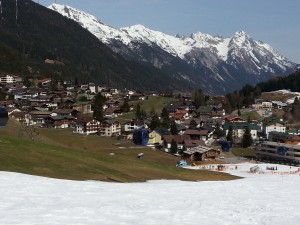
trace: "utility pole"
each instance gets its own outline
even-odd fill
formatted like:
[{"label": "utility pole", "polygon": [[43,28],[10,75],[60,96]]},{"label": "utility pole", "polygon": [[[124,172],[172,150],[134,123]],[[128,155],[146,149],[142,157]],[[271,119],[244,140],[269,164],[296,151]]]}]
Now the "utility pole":
[{"label": "utility pole", "polygon": [[3,13],[2,4],[2,0],[0,0],[0,16],[2,18],[0,18],[2,22],[3,18]]},{"label": "utility pole", "polygon": [[18,0],[16,0],[16,25],[18,25]]},{"label": "utility pole", "polygon": [[2,1],[0,0],[0,13],[2,18],[2,12],[3,14],[2,7]]}]

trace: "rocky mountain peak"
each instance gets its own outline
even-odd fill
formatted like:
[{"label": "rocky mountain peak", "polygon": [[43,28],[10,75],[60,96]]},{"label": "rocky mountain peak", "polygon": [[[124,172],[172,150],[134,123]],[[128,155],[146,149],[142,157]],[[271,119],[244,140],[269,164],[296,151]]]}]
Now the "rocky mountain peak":
[{"label": "rocky mountain peak", "polygon": [[[95,17],[74,8],[63,5],[53,4],[50,8],[75,21],[95,35],[98,39],[106,44],[114,51],[129,59],[151,64],[159,68],[168,68],[168,72],[173,71],[186,79],[196,83],[203,79],[203,74],[206,74],[206,83],[211,82],[210,87],[216,82],[224,86],[228,85],[228,88],[223,87],[224,91],[231,88],[237,89],[239,87],[232,87],[233,82],[240,86],[250,82],[250,83],[262,81],[276,75],[286,75],[295,69],[298,65],[288,60],[275,51],[270,45],[253,39],[247,32],[243,31],[235,32],[232,37],[225,38],[220,36],[214,36],[198,32],[191,34],[190,37],[169,35],[159,31],[152,30],[140,24],[135,25],[119,29],[113,28],[103,23]],[[180,58],[181,69],[185,67],[184,71],[178,71],[177,66]],[[192,79],[190,73],[194,74]]]}]

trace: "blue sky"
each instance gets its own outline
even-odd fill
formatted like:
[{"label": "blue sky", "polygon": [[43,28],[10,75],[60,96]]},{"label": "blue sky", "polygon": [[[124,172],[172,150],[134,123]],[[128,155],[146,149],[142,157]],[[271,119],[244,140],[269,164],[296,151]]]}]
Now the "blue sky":
[{"label": "blue sky", "polygon": [[[93,15],[107,24],[116,28],[138,24],[141,24],[151,29],[161,31],[165,33],[173,35],[177,34],[188,35],[192,33],[199,32],[228,37],[232,35],[237,31],[244,30],[255,39],[268,43],[284,56],[297,63],[300,63],[300,0],[253,0],[249,1],[243,0],[56,0],[60,4],[66,4],[84,11]],[[33,0],[47,6],[55,2],[55,0]]]}]

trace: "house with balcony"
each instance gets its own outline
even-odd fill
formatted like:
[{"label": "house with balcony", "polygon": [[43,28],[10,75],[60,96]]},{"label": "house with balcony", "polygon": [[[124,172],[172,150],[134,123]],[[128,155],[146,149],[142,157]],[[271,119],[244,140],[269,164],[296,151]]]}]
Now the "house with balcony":
[{"label": "house with balcony", "polygon": [[285,133],[286,131],[286,126],[282,119],[274,118],[265,118],[263,122],[262,127],[263,132],[267,139],[269,138],[269,135],[272,131]]},{"label": "house with balcony", "polygon": [[97,120],[93,118],[88,117],[84,117],[82,118],[78,118],[76,121],[75,129],[75,133],[82,134],[90,135],[91,134],[98,134],[100,130],[101,123]]},{"label": "house with balcony", "polygon": [[99,135],[101,136],[110,137],[116,137],[121,135],[121,123],[114,119],[110,119],[108,120],[104,120],[101,124]]},{"label": "house with balcony", "polygon": [[33,125],[38,124],[43,124],[45,123],[45,119],[51,115],[51,112],[49,111],[31,111],[30,114],[29,120],[29,124]]},{"label": "house with balcony", "polygon": [[167,128],[161,127],[159,127],[157,128],[151,132],[150,131],[149,136],[148,145],[162,145],[163,143],[163,136],[165,135],[169,135],[171,134],[169,130]]},{"label": "house with balcony", "polygon": [[143,128],[148,128],[148,125],[147,125],[145,120],[139,119],[133,119],[133,120],[125,122],[124,125],[124,131],[127,132],[134,132],[132,131],[137,130]]},{"label": "house with balcony", "polygon": [[257,139],[257,131],[260,129],[258,125],[257,124],[243,123],[226,123],[223,125],[223,129],[225,132],[226,137],[229,131],[230,127],[232,127],[234,143],[239,144],[237,143],[241,143],[243,136],[245,132],[246,128],[249,128],[253,140]]},{"label": "house with balcony", "polygon": [[60,116],[60,115],[58,116],[50,116],[46,118],[45,117],[45,122],[44,127],[49,128],[61,129],[68,128],[75,126],[76,122],[75,123],[76,119],[73,116],[69,115]]}]

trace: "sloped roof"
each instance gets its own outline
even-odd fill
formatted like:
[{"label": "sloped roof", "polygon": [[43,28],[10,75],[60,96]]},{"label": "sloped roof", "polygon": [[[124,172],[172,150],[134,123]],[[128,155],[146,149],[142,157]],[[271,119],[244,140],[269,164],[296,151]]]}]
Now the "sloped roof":
[{"label": "sloped roof", "polygon": [[77,119],[77,123],[87,123],[92,121],[94,119],[90,117],[82,117]]},{"label": "sloped roof", "polygon": [[49,115],[52,113],[49,111],[31,111],[30,114],[33,115]]},{"label": "sloped roof", "polygon": [[215,107],[211,106],[200,106],[197,110],[197,112],[202,113],[210,113],[213,109]]},{"label": "sloped roof", "polygon": [[69,114],[75,111],[78,111],[74,109],[55,109],[51,112],[59,114]]},{"label": "sloped roof", "polygon": [[204,141],[202,140],[184,140],[185,146],[190,148],[190,147],[205,146],[206,146]]},{"label": "sloped roof", "polygon": [[257,124],[241,123],[225,123],[223,126],[224,130],[228,130],[231,125],[233,129],[246,129],[248,126],[250,130],[259,130],[259,126]]},{"label": "sloped roof", "polygon": [[72,116],[68,115],[60,116],[62,115],[58,116],[51,116],[50,118],[57,121],[60,120],[69,119],[67,120],[72,120],[76,119]]},{"label": "sloped roof", "polygon": [[182,136],[178,135],[164,135],[163,138],[165,142],[170,143],[173,141],[171,140],[175,140],[177,144],[178,143],[183,143],[183,139]]},{"label": "sloped roof", "polygon": [[184,151],[185,154],[187,154],[191,155],[197,152],[198,153],[202,154],[211,150],[219,151],[220,150],[216,150],[209,147],[203,146],[197,146],[199,147],[195,147],[188,150]]},{"label": "sloped roof", "polygon": [[162,136],[170,135],[171,134],[169,130],[167,128],[163,127],[159,127],[154,130],[156,132]]},{"label": "sloped roof", "polygon": [[186,135],[208,135],[208,130],[187,130],[183,133]]}]

